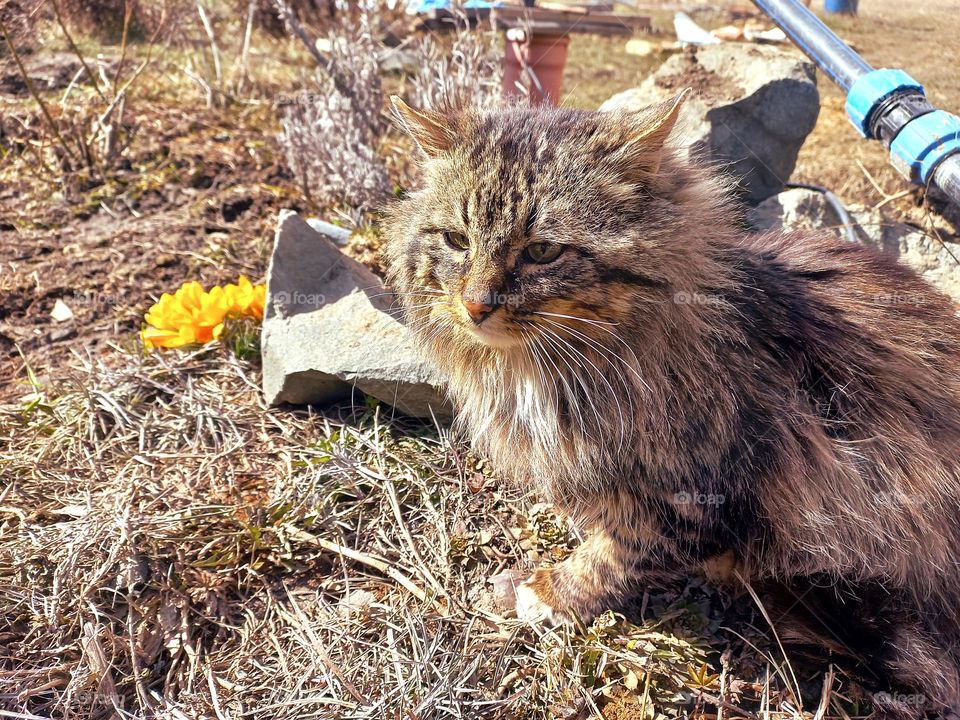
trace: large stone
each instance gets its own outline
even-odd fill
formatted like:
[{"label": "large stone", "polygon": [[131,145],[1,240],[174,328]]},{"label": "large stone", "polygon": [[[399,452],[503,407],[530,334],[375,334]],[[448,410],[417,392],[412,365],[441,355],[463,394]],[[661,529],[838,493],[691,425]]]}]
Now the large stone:
[{"label": "large stone", "polygon": [[[853,229],[858,241],[895,256],[900,261],[918,271],[925,279],[960,303],[960,265],[955,258],[960,258],[960,243],[944,243],[911,225],[886,219],[879,210],[852,205],[846,208],[853,223]],[[829,229],[844,238],[841,221],[822,193],[797,187],[767,199],[747,213],[747,223],[756,230],[765,230],[783,227],[790,229]]]},{"label": "large stone", "polygon": [[404,414],[420,417],[447,417],[451,414],[442,392],[444,381],[441,373],[419,355],[408,329],[397,319],[391,298],[376,275],[343,253],[324,235],[314,230],[293,211],[281,212],[268,274],[267,301],[262,332],[263,390],[268,404],[324,404],[344,399],[356,389],[389,404]]},{"label": "large stone", "polygon": [[764,45],[726,43],[689,49],[670,58],[638,87],[613,96],[600,107],[601,112],[619,109],[636,110],[664,100],[691,86],[694,91],[685,104],[681,123],[683,138],[693,156],[702,157],[721,168],[737,180],[743,198],[753,204],[781,191],[793,171],[800,147],[815,125],[819,111],[819,100],[813,64],[795,52]]},{"label": "large stone", "polygon": [[784,228],[794,230],[798,229],[817,230],[828,228],[841,237],[841,220],[822,192],[801,188],[794,188],[780,193],[765,200],[747,212],[746,217],[747,224],[753,229],[760,231]]}]

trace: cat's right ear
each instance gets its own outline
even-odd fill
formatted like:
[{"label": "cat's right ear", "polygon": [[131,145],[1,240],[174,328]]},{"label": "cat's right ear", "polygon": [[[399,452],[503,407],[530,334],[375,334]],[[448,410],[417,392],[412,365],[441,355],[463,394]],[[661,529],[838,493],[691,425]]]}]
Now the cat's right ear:
[{"label": "cat's right ear", "polygon": [[424,109],[412,108],[395,95],[390,98],[398,123],[404,131],[410,135],[428,157],[433,158],[450,149],[456,138],[451,118],[443,113]]}]

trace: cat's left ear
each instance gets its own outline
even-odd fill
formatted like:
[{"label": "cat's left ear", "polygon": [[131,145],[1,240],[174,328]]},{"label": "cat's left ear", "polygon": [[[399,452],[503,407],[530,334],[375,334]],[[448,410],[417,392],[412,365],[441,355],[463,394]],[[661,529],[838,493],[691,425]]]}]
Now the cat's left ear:
[{"label": "cat's left ear", "polygon": [[390,98],[396,117],[402,129],[412,137],[428,157],[433,158],[450,149],[454,144],[456,137],[452,120],[448,115],[435,111],[410,107],[400,98],[395,95]]},{"label": "cat's left ear", "polygon": [[656,176],[666,151],[665,144],[675,125],[690,88],[687,88],[671,99],[638,112],[632,120],[623,148],[634,170],[649,176]]}]

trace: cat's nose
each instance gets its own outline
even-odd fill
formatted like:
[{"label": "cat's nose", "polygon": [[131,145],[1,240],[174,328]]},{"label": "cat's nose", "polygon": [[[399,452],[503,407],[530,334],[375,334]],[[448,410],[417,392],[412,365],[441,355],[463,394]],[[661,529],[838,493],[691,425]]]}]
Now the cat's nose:
[{"label": "cat's nose", "polygon": [[483,301],[477,302],[465,297],[461,299],[468,314],[475,323],[479,324],[494,310],[494,306]]}]

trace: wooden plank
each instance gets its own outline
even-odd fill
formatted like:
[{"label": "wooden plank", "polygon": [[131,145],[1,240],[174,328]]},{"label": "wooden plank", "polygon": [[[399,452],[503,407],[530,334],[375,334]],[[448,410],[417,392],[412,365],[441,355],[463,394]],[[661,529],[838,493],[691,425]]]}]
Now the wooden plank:
[{"label": "wooden plank", "polygon": [[603,13],[594,12],[588,9],[582,9],[578,12],[535,7],[531,8],[511,6],[497,7],[492,11],[493,15],[507,22],[516,22],[528,19],[534,22],[568,22],[572,23],[587,22],[598,25],[624,26],[633,29],[649,29],[651,25],[650,18],[642,15]]},{"label": "wooden plank", "polygon": [[613,11],[613,2],[602,2],[582,3],[574,5],[548,0],[538,0],[536,6],[541,8],[565,11],[584,14],[594,12],[609,13]]},{"label": "wooden plank", "polygon": [[562,34],[581,33],[629,36],[639,30],[650,30],[650,17],[639,15],[625,15],[594,12],[588,7],[579,7],[575,10],[557,10],[546,8],[530,8],[518,6],[504,6],[493,9],[477,8],[466,9],[463,14],[442,10],[432,10],[427,13],[422,26],[435,30],[450,29],[463,20],[464,13],[472,25],[488,19],[494,28],[500,30],[529,27],[533,32]]}]

